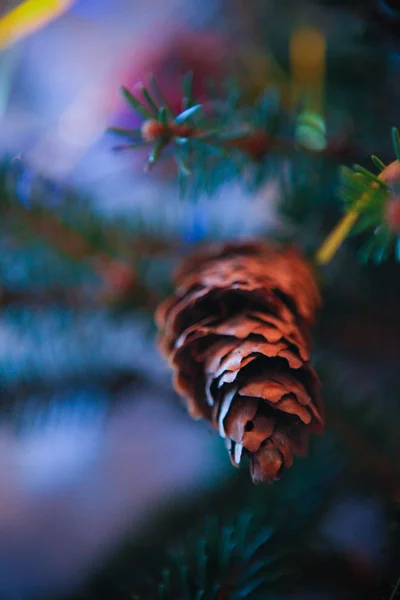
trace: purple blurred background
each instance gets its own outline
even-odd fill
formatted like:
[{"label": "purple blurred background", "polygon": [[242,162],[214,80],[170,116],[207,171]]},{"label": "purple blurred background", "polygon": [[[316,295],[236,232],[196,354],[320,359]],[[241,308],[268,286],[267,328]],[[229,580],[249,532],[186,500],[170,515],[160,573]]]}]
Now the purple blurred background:
[{"label": "purple blurred background", "polygon": [[[119,364],[134,360],[139,370],[152,369],[153,386],[130,386],[110,417],[107,408],[81,397],[85,392],[73,390],[62,411],[57,405],[52,419],[47,410],[43,424],[38,415],[25,410],[26,426],[16,431],[4,424],[0,430],[0,596],[20,599],[27,594],[50,592],[79,582],[93,565],[127,535],[140,530],[157,509],[175,497],[193,494],[200,487],[206,487],[231,472],[216,438],[204,427],[192,423],[176,403],[170,391],[169,376],[152,346],[152,339],[140,334],[140,327],[124,335],[111,328],[107,339],[97,339],[77,325],[75,343],[93,353],[115,352],[116,344]],[[123,107],[119,94],[119,84],[133,76],[145,52],[177,28],[199,27],[216,10],[215,2],[202,2],[201,13],[196,2],[177,0],[78,0],[67,14],[3,52],[0,58],[0,142],[2,154],[21,155],[33,169],[51,178],[86,188],[110,210],[131,211],[137,197],[143,206],[156,205],[161,186],[142,176],[141,171],[133,166],[134,157],[112,153],[112,140],[103,133]],[[22,324],[20,330],[2,325],[0,351],[16,369],[34,368],[35,361],[45,361],[51,373],[54,353],[65,351],[60,336],[29,343]],[[19,3],[1,2],[0,9],[2,13]]]}]

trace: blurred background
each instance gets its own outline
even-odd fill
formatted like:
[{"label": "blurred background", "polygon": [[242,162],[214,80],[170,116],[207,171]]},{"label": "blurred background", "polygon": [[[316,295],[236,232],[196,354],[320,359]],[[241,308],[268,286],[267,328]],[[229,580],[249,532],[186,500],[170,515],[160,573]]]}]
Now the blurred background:
[{"label": "blurred background", "polygon": [[[213,485],[221,476],[228,477],[229,468],[217,451],[217,439],[191,422],[176,407],[169,383],[169,375],[158,357],[150,335],[137,318],[131,329],[95,313],[82,317],[80,324],[66,308],[61,324],[57,308],[52,317],[35,308],[28,314],[15,304],[12,309],[22,312],[13,324],[1,321],[1,369],[18,385],[22,376],[29,380],[38,374],[37,390],[17,392],[30,407],[14,408],[24,423],[3,423],[0,432],[1,455],[0,530],[0,596],[14,598],[59,591],[86,578],[88,570],[132,530],[137,531],[162,506],[176,498],[195,493],[198,487]],[[136,156],[120,156],[112,152],[113,142],[104,131],[124,108],[119,92],[121,83],[135,83],[151,66],[153,52],[158,62],[178,30],[190,42],[191,31],[214,18],[218,9],[214,2],[203,2],[200,12],[194,1],[78,0],[58,18],[4,50],[1,55],[1,123],[0,142],[3,155],[24,157],[30,169],[19,184],[22,197],[28,198],[31,169],[58,184],[77,185],[95,198],[95,208],[128,213],[138,209],[149,211],[174,193],[144,176],[141,168],[134,168]],[[13,260],[10,277],[18,281],[25,266]],[[1,2],[3,15],[20,2]],[[110,412],[109,394],[118,399],[117,406]],[[105,387],[95,381],[104,375],[109,380]],[[43,389],[42,365],[46,371],[47,389]],[[62,277],[56,269],[51,276]]]},{"label": "blurred background", "polygon": [[[69,257],[54,251],[61,235],[51,220],[41,231],[48,242],[25,233],[25,221],[6,206],[1,233],[0,389],[2,405],[0,428],[0,597],[14,600],[32,597],[56,597],[78,593],[128,539],[152,555],[152,544],[162,549],[162,537],[182,506],[188,513],[173,535],[207,510],[194,508],[205,498],[207,507],[220,490],[247,489],[247,480],[232,470],[220,439],[204,424],[191,421],[172,390],[170,372],[155,349],[151,294],[166,294],[172,264],[198,240],[263,235],[285,220],[277,208],[282,196],[282,175],[292,168],[286,159],[273,163],[258,188],[249,189],[233,178],[221,176],[213,194],[199,193],[195,203],[181,199],[168,162],[158,165],[151,175],[143,173],[144,152],[113,152],[117,140],[105,130],[111,125],[137,127],[141,124],[122,99],[119,86],[133,87],[154,72],[170,103],[179,105],[181,76],[193,69],[198,98],[208,100],[208,80],[221,82],[234,74],[249,105],[266,85],[280,85],[292,75],[291,41],[298,28],[310,27],[321,33],[326,43],[323,84],[326,125],[339,150],[322,163],[308,158],[287,185],[302,207],[283,225],[309,249],[338,215],[335,203],[337,165],[354,161],[364,164],[371,153],[393,161],[389,128],[399,124],[400,12],[395,2],[331,2],[212,0],[78,0],[60,3],[59,13],[32,27],[22,25],[15,40],[5,40],[3,20],[21,1],[0,1],[0,147],[6,175],[12,168],[18,207],[30,209],[34,195],[46,209],[60,208],[70,224],[119,250],[137,263],[127,271],[112,264],[111,285],[101,286],[86,262]],[[317,331],[317,348],[342,390],[329,392],[333,405],[345,389],[355,422],[365,396],[386,424],[398,430],[398,265],[359,269],[355,259],[343,252],[324,277],[323,284],[330,294]],[[320,474],[340,473],[317,533],[330,550],[320,567],[321,581],[307,572],[307,582],[297,590],[297,598],[376,597],[383,580],[385,598],[389,597],[398,555],[385,551],[397,526],[398,472],[375,476],[369,464],[341,472],[348,454],[362,460],[368,454],[351,433],[352,449],[333,451],[329,445],[315,451],[322,465],[307,467],[306,458],[287,485],[300,493],[306,476],[318,487]],[[151,293],[142,298],[140,288],[131,289],[137,270]],[[398,444],[394,433],[386,456],[398,462]],[[20,229],[21,237],[9,232],[8,218]],[[383,425],[379,431],[387,443],[389,435]],[[1,194],[8,194],[4,175]]]}]

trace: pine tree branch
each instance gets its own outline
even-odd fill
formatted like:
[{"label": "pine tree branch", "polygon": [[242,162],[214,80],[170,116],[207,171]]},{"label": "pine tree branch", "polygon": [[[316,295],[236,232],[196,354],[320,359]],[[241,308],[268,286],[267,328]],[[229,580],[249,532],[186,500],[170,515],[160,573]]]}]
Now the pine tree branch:
[{"label": "pine tree branch", "polygon": [[41,240],[45,240],[52,248],[56,249],[66,256],[76,261],[83,261],[99,276],[107,283],[113,285],[114,283],[114,274],[117,272],[124,273],[126,278],[133,280],[135,279],[135,275],[133,267],[125,262],[116,258],[110,253],[100,250],[90,243],[88,239],[78,231],[66,226],[61,220],[58,215],[47,210],[42,210],[38,212],[27,211],[22,207],[16,208],[17,216],[32,233],[38,236]]},{"label": "pine tree branch", "polygon": [[399,228],[396,218],[391,220],[388,209],[391,198],[397,202],[398,189],[400,185],[400,134],[395,126],[392,130],[392,137],[396,160],[386,166],[375,156],[371,157],[380,172],[378,176],[359,165],[353,165],[352,169],[342,166],[341,179],[341,192],[346,205],[347,211],[338,224],[325,240],[316,255],[317,263],[324,264],[330,261],[346,238],[352,233],[371,232],[368,240],[361,250],[360,255],[364,262],[372,258],[378,263],[387,258],[394,244],[396,244],[396,257],[400,257]]},{"label": "pine tree branch", "polygon": [[52,187],[38,177],[33,177],[29,198],[22,202],[18,193],[19,180],[25,175],[25,166],[6,160],[0,165],[0,188],[2,192],[3,219],[2,224],[8,246],[7,251],[26,245],[31,245],[34,240],[48,247],[49,253],[62,256],[84,267],[99,280],[100,286],[95,298],[90,299],[88,291],[79,286],[71,286],[70,281],[65,287],[65,298],[61,298],[63,286],[48,291],[9,289],[7,281],[3,280],[3,290],[0,305],[6,306],[16,301],[25,301],[31,304],[47,304],[55,301],[77,307],[91,304],[102,305],[123,301],[152,310],[160,300],[148,287],[137,268],[137,263],[143,259],[176,257],[181,245],[178,239],[167,240],[158,235],[138,230],[137,224],[102,218],[90,208],[89,202],[66,190],[61,190],[61,196],[54,202]]},{"label": "pine tree branch", "polygon": [[314,446],[306,461],[299,460],[278,485],[267,489],[253,486],[243,469],[233,479],[202,496],[197,494],[190,502],[186,499],[177,505],[166,509],[149,530],[143,532],[143,537],[119,552],[78,597],[83,600],[115,598],[114,600],[176,598],[189,600],[201,598],[205,600],[248,598],[254,600],[280,597],[290,589],[296,589],[303,559],[308,560],[306,549],[313,543],[313,536],[335,498],[341,466],[333,447],[327,440],[320,439]]},{"label": "pine tree branch", "polygon": [[[294,137],[283,135],[280,129],[282,124],[289,125],[294,119],[293,115],[284,114],[280,105],[276,101],[276,89],[267,90],[261,95],[250,110],[245,107],[237,107],[237,97],[231,107],[228,99],[222,102],[210,101],[205,107],[195,103],[192,90],[185,90],[185,97],[189,97],[190,101],[185,111],[177,115],[171,114],[166,105],[158,104],[159,94],[150,97],[155,109],[152,115],[145,113],[146,109],[143,103],[129,92],[123,90],[124,95],[133,110],[146,119],[143,123],[141,129],[135,131],[113,127],[108,130],[112,133],[123,136],[134,141],[117,148],[130,150],[145,144],[151,146],[147,167],[152,167],[169,146],[177,160],[178,174],[182,177],[188,177],[192,170],[199,169],[200,162],[198,153],[193,152],[189,163],[182,163],[182,155],[188,147],[192,152],[195,143],[202,143],[209,153],[220,153],[221,165],[236,152],[242,153],[248,161],[258,163],[266,157],[275,153],[291,156],[300,149],[304,149],[307,153],[313,152],[313,145],[307,143],[314,137],[322,138],[319,130],[321,118],[307,123],[307,140],[300,140],[300,125],[295,131]],[[323,133],[324,143],[319,149],[326,157],[334,157],[348,147],[343,141],[327,142]],[[223,110],[215,109],[222,104]]]},{"label": "pine tree branch", "polygon": [[73,308],[87,308],[96,306],[96,302],[94,298],[90,298],[82,289],[69,286],[65,287],[61,287],[42,290],[32,290],[16,291],[8,289],[4,286],[0,291],[0,308],[6,308],[12,305],[18,304],[30,307],[35,307],[42,308],[55,305],[62,306],[67,306]]},{"label": "pine tree branch", "polygon": [[181,598],[194,599],[200,597],[206,600],[229,600],[233,598],[259,597],[267,585],[269,594],[276,593],[287,585],[288,567],[287,553],[283,552],[278,535],[271,529],[254,527],[251,515],[243,513],[235,522],[225,526],[216,519],[206,521],[201,529],[203,533],[197,532],[189,542],[168,554],[168,566],[162,571],[162,581],[158,588],[158,598],[165,600],[169,598]]}]

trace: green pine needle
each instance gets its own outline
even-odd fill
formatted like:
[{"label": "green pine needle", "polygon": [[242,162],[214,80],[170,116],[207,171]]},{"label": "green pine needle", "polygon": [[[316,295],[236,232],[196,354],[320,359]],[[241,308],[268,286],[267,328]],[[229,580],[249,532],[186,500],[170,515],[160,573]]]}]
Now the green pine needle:
[{"label": "green pine needle", "polygon": [[165,106],[161,106],[158,111],[158,121],[163,125],[167,125],[167,110]]},{"label": "green pine needle", "polygon": [[159,105],[164,108],[167,114],[171,118],[175,117],[174,116],[173,112],[165,98],[153,74],[151,74],[149,78],[149,82],[153,95],[156,99]]},{"label": "green pine needle", "polygon": [[395,152],[397,160],[400,161],[400,135],[398,130],[395,126],[392,129],[392,138]]},{"label": "green pine needle", "polygon": [[121,151],[132,150],[148,145],[148,142],[147,142],[143,140],[141,141],[135,142],[130,144],[118,145],[113,147],[113,150],[119,152]]},{"label": "green pine needle", "polygon": [[376,167],[381,171],[382,171],[385,169],[385,165],[377,156],[373,155],[372,154],[371,158]]},{"label": "green pine needle", "polygon": [[150,93],[147,89],[143,84],[140,84],[140,86],[141,92],[149,107],[151,111],[154,118],[157,118],[158,114],[159,108],[154,101]]},{"label": "green pine needle", "polygon": [[191,171],[188,165],[184,159],[182,158],[178,152],[174,153],[174,158],[178,167],[179,174],[183,177],[187,177],[191,175]]},{"label": "green pine needle", "polygon": [[380,185],[386,185],[380,180],[379,180],[377,176],[370,171],[363,167],[357,164],[355,164],[354,166],[353,164],[353,169],[356,173],[360,173],[372,181]]},{"label": "green pine needle", "polygon": [[201,104],[197,104],[195,105],[190,107],[185,110],[175,117],[175,122],[178,124],[182,124],[189,119],[196,113],[199,111],[202,106]]},{"label": "green pine needle", "polygon": [[161,153],[165,146],[165,142],[163,140],[159,140],[161,141],[157,142],[150,152],[146,168],[147,171],[150,171],[159,157]]},{"label": "green pine needle", "polygon": [[138,100],[133,95],[127,88],[123,87],[121,89],[124,97],[133,109],[143,117],[146,119],[150,119],[152,115],[146,107]]},{"label": "green pine needle", "polygon": [[185,110],[193,105],[194,100],[193,91],[193,72],[189,72],[183,77],[182,86],[184,96],[183,100],[182,105],[183,110]]},{"label": "green pine needle", "polygon": [[130,129],[115,127],[108,127],[107,130],[110,133],[120,136],[132,138],[137,138],[141,139],[142,135],[141,130],[137,129]]}]

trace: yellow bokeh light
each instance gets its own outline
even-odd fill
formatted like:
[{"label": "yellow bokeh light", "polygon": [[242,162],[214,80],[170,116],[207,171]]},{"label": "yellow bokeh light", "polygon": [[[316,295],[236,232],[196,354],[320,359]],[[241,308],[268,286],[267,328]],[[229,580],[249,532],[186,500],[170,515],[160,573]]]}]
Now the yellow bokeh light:
[{"label": "yellow bokeh light", "polygon": [[38,30],[50,22],[64,13],[74,4],[75,0],[26,0],[0,18],[0,49],[4,49],[19,40]]}]

